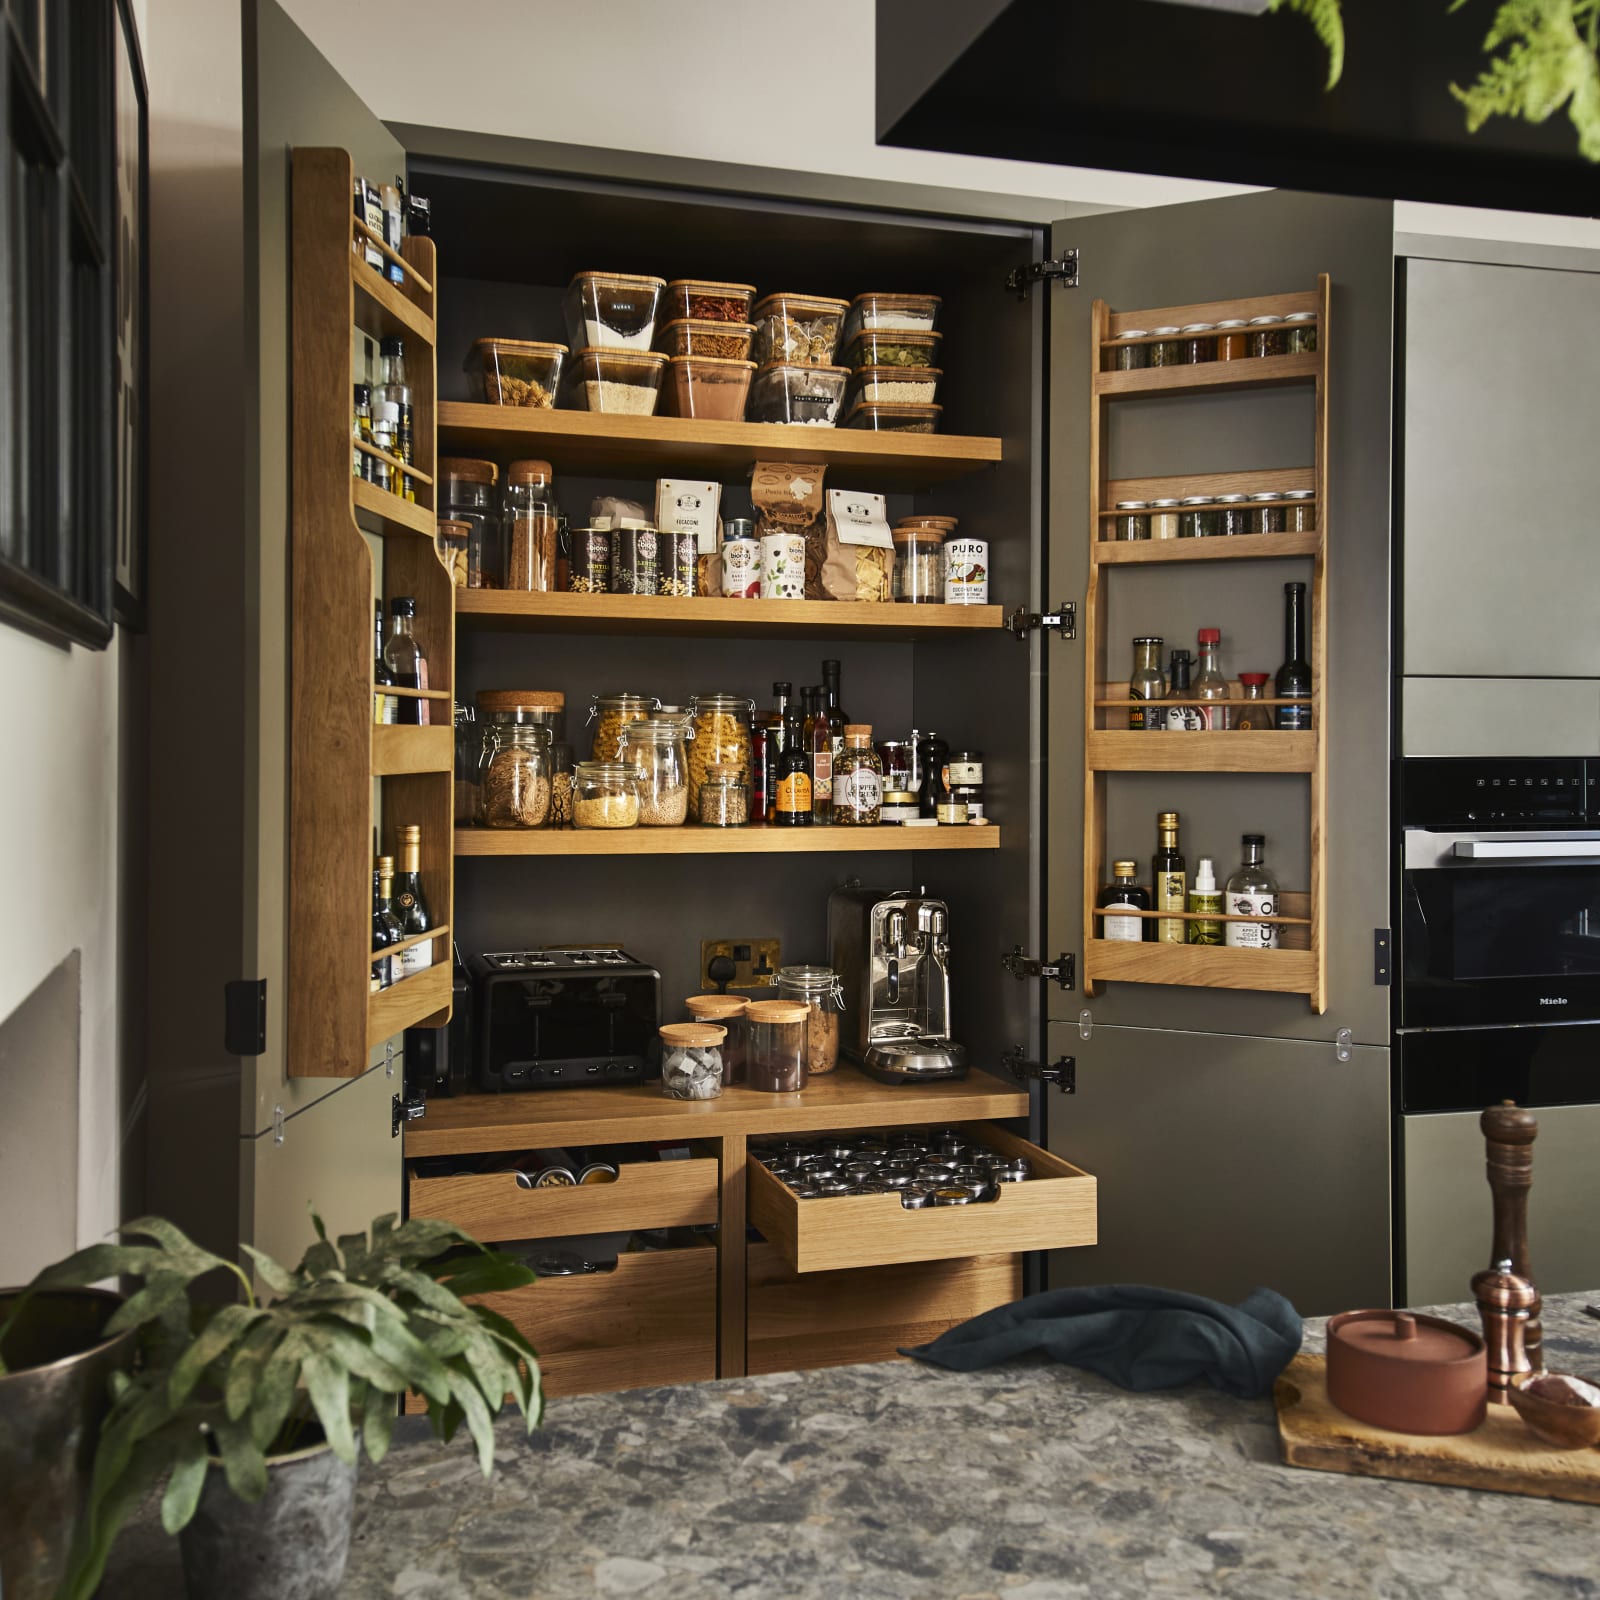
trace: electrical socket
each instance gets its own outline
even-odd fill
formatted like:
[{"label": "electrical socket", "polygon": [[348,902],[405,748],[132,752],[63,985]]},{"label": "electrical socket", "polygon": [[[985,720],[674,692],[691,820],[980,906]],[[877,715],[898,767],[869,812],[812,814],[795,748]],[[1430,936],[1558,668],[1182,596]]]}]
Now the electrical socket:
[{"label": "electrical socket", "polygon": [[728,984],[729,990],[753,990],[771,987],[776,982],[776,973],[780,963],[780,940],[769,938],[703,940],[701,944],[701,983],[704,992],[713,992],[719,987],[708,971],[712,959],[724,955],[734,962],[736,972]]}]

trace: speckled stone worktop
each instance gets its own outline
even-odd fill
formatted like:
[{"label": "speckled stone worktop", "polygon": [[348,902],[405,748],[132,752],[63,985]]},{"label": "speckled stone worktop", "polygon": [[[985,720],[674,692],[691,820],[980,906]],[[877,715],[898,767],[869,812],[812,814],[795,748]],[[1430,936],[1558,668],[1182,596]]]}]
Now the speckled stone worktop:
[{"label": "speckled stone worktop", "polygon": [[[1079,1370],[1032,1362],[961,1376],[906,1361],[556,1401],[530,1445],[514,1424],[502,1425],[503,1459],[486,1485],[463,1441],[443,1448],[411,1422],[382,1468],[363,1467],[346,1600],[557,1600],[594,1595],[677,1600],[1126,1600],[1215,1595],[1247,1600],[1332,1596],[1441,1600],[1600,1597],[1600,1508],[1292,1469],[1279,1464],[1271,1400],[1238,1402],[1201,1385],[1160,1394],[1131,1395]],[[176,1549],[148,1514],[123,1537],[104,1592],[112,1600],[175,1600],[183,1594]],[[1581,1294],[1545,1303],[1545,1350],[1550,1367],[1600,1373],[1600,1324],[1581,1315]],[[1443,1312],[1475,1326],[1475,1312],[1458,1306]],[[1320,1324],[1308,1325],[1307,1347],[1320,1347]]]}]

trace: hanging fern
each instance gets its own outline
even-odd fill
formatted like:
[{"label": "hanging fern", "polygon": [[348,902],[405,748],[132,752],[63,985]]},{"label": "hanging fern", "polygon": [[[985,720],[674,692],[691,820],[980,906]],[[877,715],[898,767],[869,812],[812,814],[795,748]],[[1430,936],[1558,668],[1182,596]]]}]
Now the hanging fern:
[{"label": "hanging fern", "polygon": [[[1577,131],[1580,152],[1588,161],[1600,161],[1600,59],[1596,59],[1600,33],[1600,0],[1503,0],[1483,46],[1492,60],[1468,90],[1452,84],[1451,92],[1466,108],[1468,131],[1475,132],[1491,117],[1510,115],[1539,125],[1564,105]],[[1466,0],[1452,0],[1451,11],[1459,10]]]},{"label": "hanging fern", "polygon": [[1286,10],[1301,14],[1306,18],[1328,51],[1329,69],[1326,87],[1330,90],[1336,86],[1342,74],[1345,49],[1344,31],[1340,0],[1271,0],[1271,10],[1275,12]]}]

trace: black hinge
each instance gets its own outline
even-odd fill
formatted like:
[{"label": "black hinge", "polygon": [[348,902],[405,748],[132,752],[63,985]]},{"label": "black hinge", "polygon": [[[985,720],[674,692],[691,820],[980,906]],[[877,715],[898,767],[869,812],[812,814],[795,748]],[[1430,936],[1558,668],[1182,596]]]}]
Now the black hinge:
[{"label": "black hinge", "polygon": [[1062,257],[1033,262],[1014,268],[1007,276],[1004,287],[1025,300],[1028,289],[1039,282],[1058,282],[1068,288],[1077,288],[1079,283],[1079,252],[1074,249],[1066,252]]},{"label": "black hinge", "polygon": [[224,1048],[227,1053],[239,1056],[258,1056],[266,1051],[266,982],[265,978],[257,980],[235,980],[225,983],[225,1019]]},{"label": "black hinge", "polygon": [[1033,613],[1023,609],[1014,610],[1006,619],[1006,627],[1017,639],[1025,639],[1032,630],[1053,630],[1063,639],[1076,640],[1076,603],[1071,601],[1062,601],[1054,612]]},{"label": "black hinge", "polygon": [[1063,1094],[1076,1094],[1076,1064],[1074,1056],[1063,1056],[1051,1065],[1025,1059],[1020,1045],[1007,1052],[1002,1058],[1002,1066],[1018,1081],[1036,1081],[1055,1085]]},{"label": "black hinge", "polygon": [[1020,944],[1013,951],[1001,957],[1004,967],[1012,976],[1020,981],[1032,978],[1055,982],[1064,992],[1075,988],[1075,954],[1062,953],[1053,964],[1041,963],[1027,956]]},{"label": "black hinge", "polygon": [[1375,928],[1374,933],[1374,984],[1380,986],[1391,986],[1392,937],[1391,930],[1387,928]]},{"label": "black hinge", "polygon": [[400,1094],[393,1094],[391,1101],[391,1137],[398,1137],[405,1123],[418,1120],[424,1116],[426,1108],[426,1101],[421,1099],[403,1100]]}]

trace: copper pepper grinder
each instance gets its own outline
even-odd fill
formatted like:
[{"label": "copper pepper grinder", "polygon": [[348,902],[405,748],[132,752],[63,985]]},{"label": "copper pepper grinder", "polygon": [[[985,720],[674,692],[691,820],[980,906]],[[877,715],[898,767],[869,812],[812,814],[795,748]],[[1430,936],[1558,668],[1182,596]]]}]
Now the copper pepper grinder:
[{"label": "copper pepper grinder", "polygon": [[1537,1118],[1508,1100],[1485,1110],[1479,1122],[1486,1141],[1486,1169],[1493,1200],[1493,1241],[1490,1268],[1475,1275],[1472,1281],[1487,1344],[1490,1398],[1502,1401],[1512,1376],[1542,1369],[1541,1300],[1531,1272],[1527,1240],[1527,1207],[1532,1178],[1532,1146],[1537,1134]]}]

